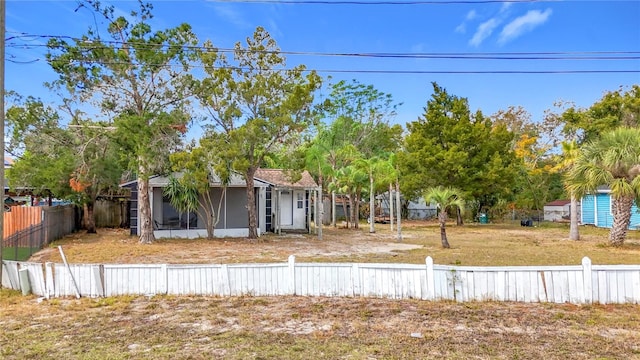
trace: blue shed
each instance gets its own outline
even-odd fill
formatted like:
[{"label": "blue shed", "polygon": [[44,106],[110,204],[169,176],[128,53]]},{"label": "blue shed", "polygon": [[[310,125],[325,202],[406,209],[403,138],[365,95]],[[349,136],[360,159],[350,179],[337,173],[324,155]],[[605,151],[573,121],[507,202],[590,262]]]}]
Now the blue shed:
[{"label": "blue shed", "polygon": [[[582,198],[581,203],[582,208],[581,217],[581,223],[594,225],[598,227],[611,228],[613,224],[613,218],[611,206],[612,202],[609,188],[602,187],[597,190],[595,194],[589,194]],[[632,213],[629,229],[640,229],[640,212],[636,204],[634,204],[631,211]]]}]

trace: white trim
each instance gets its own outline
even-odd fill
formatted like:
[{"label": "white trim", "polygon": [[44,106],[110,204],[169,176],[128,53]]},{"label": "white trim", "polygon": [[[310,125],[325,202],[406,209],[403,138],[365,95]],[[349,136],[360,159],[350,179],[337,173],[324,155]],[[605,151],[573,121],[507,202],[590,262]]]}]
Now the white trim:
[{"label": "white trim", "polygon": [[[184,229],[178,229],[176,230],[154,230],[154,235],[157,239],[164,238],[177,238],[190,239],[207,238],[207,229],[192,229],[188,230]],[[246,238],[249,233],[248,228],[237,228],[233,229],[214,229],[214,237],[219,238],[229,237]],[[258,236],[261,236],[261,231],[258,227]]]}]

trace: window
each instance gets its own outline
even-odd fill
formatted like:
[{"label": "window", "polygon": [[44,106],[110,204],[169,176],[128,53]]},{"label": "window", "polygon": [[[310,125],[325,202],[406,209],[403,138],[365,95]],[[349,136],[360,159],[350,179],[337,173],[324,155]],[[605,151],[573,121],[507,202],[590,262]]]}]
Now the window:
[{"label": "window", "polygon": [[197,228],[197,212],[180,213],[172,206],[168,197],[164,196],[163,197],[162,216],[162,224],[157,224],[159,230],[167,229],[193,229]]},{"label": "window", "polygon": [[297,196],[297,207],[298,209],[302,209],[304,206],[303,194],[302,193],[298,193]]}]

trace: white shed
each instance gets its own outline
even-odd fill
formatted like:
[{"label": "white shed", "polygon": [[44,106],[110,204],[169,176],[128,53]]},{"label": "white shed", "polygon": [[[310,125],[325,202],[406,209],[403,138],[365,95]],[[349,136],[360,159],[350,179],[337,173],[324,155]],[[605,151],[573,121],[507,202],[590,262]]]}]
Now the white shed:
[{"label": "white shed", "polygon": [[569,220],[570,214],[570,200],[555,200],[544,205],[544,221],[553,221],[555,222]]}]

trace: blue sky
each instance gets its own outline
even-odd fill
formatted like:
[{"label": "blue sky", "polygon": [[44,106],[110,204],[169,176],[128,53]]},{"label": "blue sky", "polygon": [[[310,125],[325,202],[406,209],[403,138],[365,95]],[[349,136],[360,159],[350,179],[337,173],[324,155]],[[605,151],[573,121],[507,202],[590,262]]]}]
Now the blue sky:
[{"label": "blue sky", "polygon": [[[185,0],[181,1],[153,1],[155,17],[151,24],[158,29],[175,26],[183,22],[190,23],[201,41],[211,39],[217,47],[227,48],[251,35],[256,26],[263,26],[270,32],[283,51],[332,53],[489,53],[590,52],[618,51],[636,53],[621,55],[637,59],[614,60],[561,59],[557,60],[484,60],[338,57],[299,55],[288,57],[288,65],[304,64],[311,69],[353,71],[532,71],[631,70],[635,73],[563,74],[524,74],[342,73],[320,72],[323,77],[331,75],[334,80],[355,79],[392,95],[395,101],[403,103],[394,122],[403,124],[418,119],[431,94],[433,81],[446,88],[449,93],[468,98],[472,110],[482,110],[486,116],[511,106],[523,106],[537,120],[559,100],[575,102],[577,106],[588,107],[606,92],[640,82],[640,1],[562,1],[478,2],[400,5],[309,4],[259,3]],[[7,0],[7,37],[23,34],[80,36],[96,21],[88,9],[77,9],[76,1],[17,1]],[[55,99],[41,84],[56,78],[44,59],[46,39],[23,37],[8,41],[5,88],[46,100]],[[135,1],[102,1],[115,5],[124,15],[136,7]]]}]

